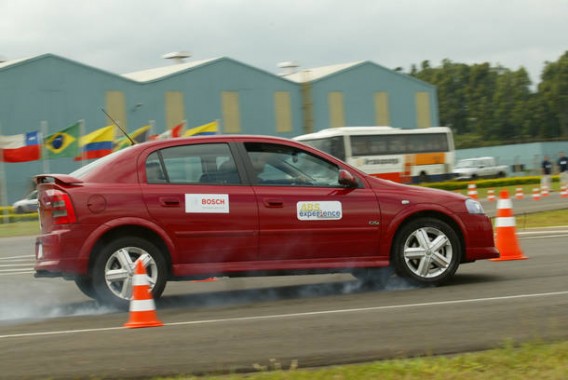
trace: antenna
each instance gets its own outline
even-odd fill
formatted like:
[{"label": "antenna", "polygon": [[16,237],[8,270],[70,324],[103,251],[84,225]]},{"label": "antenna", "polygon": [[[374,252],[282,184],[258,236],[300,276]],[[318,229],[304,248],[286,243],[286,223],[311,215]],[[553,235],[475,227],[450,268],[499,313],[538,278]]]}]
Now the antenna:
[{"label": "antenna", "polygon": [[124,136],[128,138],[132,145],[135,145],[136,143],[128,134],[112,117],[102,108],[101,109],[101,110],[112,122],[115,126],[119,128],[124,135]]}]

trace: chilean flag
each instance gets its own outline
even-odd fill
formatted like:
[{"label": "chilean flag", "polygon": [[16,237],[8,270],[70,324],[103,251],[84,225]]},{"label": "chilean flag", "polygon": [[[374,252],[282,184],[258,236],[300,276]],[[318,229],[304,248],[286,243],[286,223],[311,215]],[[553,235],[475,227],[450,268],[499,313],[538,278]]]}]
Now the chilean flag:
[{"label": "chilean flag", "polygon": [[41,152],[40,135],[38,131],[22,134],[6,136],[0,136],[0,149],[2,153],[2,161],[7,162],[23,162],[39,160],[41,156]]},{"label": "chilean flag", "polygon": [[182,134],[185,124],[185,122],[183,122],[166,131],[160,134],[150,136],[148,140],[162,140],[172,138],[177,138],[182,136]]}]

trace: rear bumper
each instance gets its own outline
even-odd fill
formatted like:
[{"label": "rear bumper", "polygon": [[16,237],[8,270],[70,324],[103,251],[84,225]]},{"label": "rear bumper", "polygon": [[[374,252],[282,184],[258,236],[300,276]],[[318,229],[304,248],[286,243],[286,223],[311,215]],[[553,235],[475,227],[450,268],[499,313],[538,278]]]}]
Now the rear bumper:
[{"label": "rear bumper", "polygon": [[[75,275],[86,274],[88,269],[88,258],[81,258],[79,253],[82,246],[82,241],[67,238],[70,232],[69,230],[58,230],[46,235],[41,235],[36,238],[35,251],[36,262],[34,268],[36,272],[35,277],[72,277]],[[76,231],[73,231],[73,235],[76,235]]]}]

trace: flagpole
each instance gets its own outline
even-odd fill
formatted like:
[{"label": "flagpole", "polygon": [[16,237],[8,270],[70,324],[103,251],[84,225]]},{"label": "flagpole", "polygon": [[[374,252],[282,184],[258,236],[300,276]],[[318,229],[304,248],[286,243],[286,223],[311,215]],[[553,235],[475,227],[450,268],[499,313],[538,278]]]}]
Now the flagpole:
[{"label": "flagpole", "polygon": [[[5,164],[3,158],[0,161],[0,182],[1,180],[0,187],[0,206],[4,205],[5,202],[7,206],[7,189],[6,185]],[[3,216],[3,223],[5,224],[9,222],[8,210],[4,209],[2,212]],[[2,125],[0,122],[0,135],[2,135]]]},{"label": "flagpole", "polygon": [[45,143],[45,138],[47,137],[48,129],[48,125],[47,121],[42,121],[40,122],[41,148],[41,155],[43,163],[43,173],[48,173],[50,172],[50,168],[49,161],[47,158]]},{"label": "flagpole", "polygon": [[149,120],[150,129],[148,133],[148,137],[147,140],[149,140],[151,136],[153,136],[155,129],[155,120]]},{"label": "flagpole", "polygon": [[84,146],[81,146],[81,139],[82,137],[85,133],[85,123],[84,119],[80,119],[79,122],[79,141],[77,145],[80,153],[81,159],[81,167],[84,166],[84,162],[85,160],[83,159],[84,155]]}]

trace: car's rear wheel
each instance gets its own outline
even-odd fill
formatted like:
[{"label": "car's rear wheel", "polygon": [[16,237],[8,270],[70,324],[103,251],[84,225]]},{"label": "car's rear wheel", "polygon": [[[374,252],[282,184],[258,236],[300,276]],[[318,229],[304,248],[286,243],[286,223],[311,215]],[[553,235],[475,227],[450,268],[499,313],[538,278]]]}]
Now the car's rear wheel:
[{"label": "car's rear wheel", "polygon": [[458,236],[453,228],[443,221],[433,218],[419,218],[403,226],[394,240],[392,258],[393,265],[398,275],[408,278],[420,284],[439,285],[453,277],[459,265],[461,257],[461,246]]},{"label": "car's rear wheel", "polygon": [[137,237],[124,237],[112,241],[103,248],[96,259],[93,270],[93,282],[96,299],[103,304],[112,305],[124,309],[128,308],[132,293],[132,280],[135,270],[135,263],[139,258],[144,264],[149,285],[154,299],[159,298],[165,289],[167,277],[167,266],[163,255],[155,245],[144,239]]},{"label": "car's rear wheel", "polygon": [[75,283],[81,292],[85,295],[90,298],[97,299],[95,291],[92,278],[89,276],[77,276],[75,279]]}]

